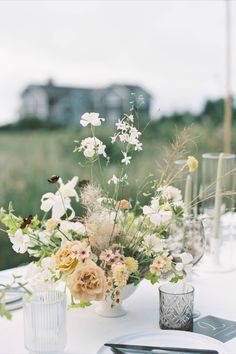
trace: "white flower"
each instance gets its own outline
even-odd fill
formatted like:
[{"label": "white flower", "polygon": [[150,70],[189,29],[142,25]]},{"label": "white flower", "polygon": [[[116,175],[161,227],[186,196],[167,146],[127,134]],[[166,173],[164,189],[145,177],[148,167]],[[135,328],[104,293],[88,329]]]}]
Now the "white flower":
[{"label": "white flower", "polygon": [[14,251],[18,253],[22,253],[22,254],[26,252],[27,251],[30,240],[29,236],[23,233],[22,229],[18,229],[15,234],[14,236],[10,236],[10,240],[13,246],[12,247]]},{"label": "white flower", "polygon": [[160,187],[157,191],[162,193],[163,197],[169,200],[171,200],[175,202],[181,201],[182,199],[181,191],[178,189],[172,186],[163,186],[165,187]]},{"label": "white flower", "polygon": [[183,273],[184,271],[186,274],[191,272],[193,263],[193,256],[189,253],[183,252],[185,253],[179,254],[176,256],[181,259],[181,262],[178,262],[175,267],[177,272]]},{"label": "white flower", "polygon": [[130,120],[132,122],[134,122],[134,116],[132,114],[127,117],[129,121]]},{"label": "white flower", "polygon": [[131,156],[127,156],[127,153],[126,152],[122,152],[122,153],[124,157],[124,158],[120,161],[126,165],[130,164]]},{"label": "white flower", "polygon": [[96,113],[92,112],[94,113],[84,113],[81,118],[80,123],[83,127],[85,127],[89,124],[93,125],[94,126],[99,126],[101,125],[101,121],[103,121],[106,119],[99,117],[99,113]]},{"label": "white flower", "polygon": [[54,278],[55,276],[59,276],[59,272],[55,270],[55,263],[54,256],[50,257],[47,257],[43,259],[42,258],[41,265],[37,266],[35,263],[31,263],[28,265],[25,278],[28,282],[27,286],[32,290],[34,291],[41,290],[39,291],[46,290],[52,290],[56,285]]},{"label": "white flower", "polygon": [[163,245],[162,241],[155,235],[153,234],[148,235],[150,234],[144,236],[143,246],[144,246],[143,248],[146,254],[151,256],[153,253],[157,253],[162,251],[163,249]]},{"label": "white flower", "polygon": [[138,140],[135,145],[135,151],[141,151],[142,149],[142,142],[141,144]]},{"label": "white flower", "polygon": [[147,215],[152,223],[157,226],[162,225],[160,224],[166,223],[171,220],[172,216],[172,211],[170,210],[165,210],[162,205],[161,207],[159,204],[159,200],[157,199],[153,199],[151,203],[151,206],[145,206],[143,207],[143,211],[144,215]]},{"label": "white flower", "polygon": [[118,121],[116,124],[117,130],[126,131],[129,127],[129,125],[125,122],[122,120],[123,121],[119,120]]},{"label": "white flower", "polygon": [[78,222],[72,222],[64,220],[60,222],[60,226],[59,229],[62,233],[67,235],[69,233],[67,232],[73,231],[81,235],[84,235],[85,233],[85,227],[82,223]]},{"label": "white flower", "polygon": [[111,143],[114,144],[116,142],[117,136],[118,135],[115,135],[111,137]]},{"label": "white flower", "polygon": [[183,264],[185,265],[189,264],[193,262],[193,256],[189,253],[183,252],[185,253],[180,254],[180,258],[181,258]]},{"label": "white flower", "polygon": [[65,184],[63,184],[63,182],[61,178],[59,179],[59,183],[60,187],[58,193],[59,194],[64,198],[68,198],[66,197],[72,198],[70,197],[75,197],[75,198],[78,203],[79,199],[78,195],[75,189],[76,186],[78,182],[79,177],[75,176],[70,181]]},{"label": "white flower", "polygon": [[59,189],[55,194],[51,193],[47,193],[42,196],[41,201],[41,210],[45,211],[46,212],[50,211],[52,208],[52,218],[59,219],[65,214],[67,210],[70,210],[71,212],[69,219],[73,218],[75,216],[75,212],[71,206],[71,202],[70,198],[73,197],[78,201],[79,200],[78,195],[75,189],[76,184],[77,185],[78,181],[78,177],[73,177],[73,179],[68,182],[68,183],[64,185],[61,179],[59,179],[60,188]]},{"label": "white flower", "polygon": [[112,178],[108,180],[108,184],[111,184],[111,182],[115,184],[116,186],[120,180],[119,178],[118,178],[113,174]]},{"label": "white flower", "polygon": [[85,259],[90,257],[91,253],[90,245],[89,247],[81,242],[77,242],[72,246],[71,250],[74,258],[84,261]]},{"label": "white flower", "polygon": [[38,231],[38,236],[41,242],[45,244],[45,245],[49,245],[51,240],[50,239],[51,235],[52,234],[46,231],[40,231],[39,233]]},{"label": "white flower", "polygon": [[95,137],[89,137],[87,138],[86,138],[81,141],[80,150],[81,151],[83,151],[85,157],[91,158],[92,157],[95,155],[102,155],[106,158],[106,154],[105,150],[106,146],[102,143],[102,141]]},{"label": "white flower", "polygon": [[123,142],[128,142],[129,136],[127,133],[122,133],[124,134],[120,134],[119,137],[120,141]]}]

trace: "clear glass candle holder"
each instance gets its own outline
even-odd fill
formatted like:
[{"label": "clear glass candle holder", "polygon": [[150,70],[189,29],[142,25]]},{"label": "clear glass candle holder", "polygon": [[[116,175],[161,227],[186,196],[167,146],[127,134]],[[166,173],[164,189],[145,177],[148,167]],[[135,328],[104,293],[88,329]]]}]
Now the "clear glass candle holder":
[{"label": "clear glass candle holder", "polygon": [[[212,217],[214,213],[215,198],[217,181],[217,172],[220,154],[221,153],[206,153],[202,155],[202,173],[201,196],[202,212]],[[235,196],[227,193],[236,189],[235,155],[233,154],[223,153],[222,156],[222,169],[220,175],[221,193],[222,191],[221,204],[221,214],[225,213],[233,208],[235,204]]]},{"label": "clear glass candle holder", "polygon": [[193,331],[193,317],[194,295],[194,288],[190,285],[186,283],[182,283],[172,284],[168,283],[160,286],[159,289],[160,309],[159,316],[160,314],[159,323],[161,329],[176,330]]},{"label": "clear glass candle holder", "polygon": [[193,215],[196,216],[197,214],[197,205],[198,199],[197,201],[198,191],[198,174],[197,170],[193,172],[189,172],[187,165],[187,160],[178,160],[174,161],[174,173],[173,186],[174,186],[180,190],[185,204],[185,210],[189,215]]},{"label": "clear glass candle holder", "polygon": [[211,262],[214,267],[218,266],[230,269],[236,265],[234,254],[236,249],[235,234],[236,224],[235,201],[236,182],[235,155],[226,153],[206,153],[202,155],[202,182],[200,195],[201,197],[201,211],[203,215],[203,219],[205,230],[207,245],[207,253],[211,258]]},{"label": "clear glass candle holder", "polygon": [[30,299],[26,296],[24,299],[24,340],[26,349],[33,354],[40,354],[63,353],[66,343],[66,293],[59,291],[47,291],[34,293]]}]

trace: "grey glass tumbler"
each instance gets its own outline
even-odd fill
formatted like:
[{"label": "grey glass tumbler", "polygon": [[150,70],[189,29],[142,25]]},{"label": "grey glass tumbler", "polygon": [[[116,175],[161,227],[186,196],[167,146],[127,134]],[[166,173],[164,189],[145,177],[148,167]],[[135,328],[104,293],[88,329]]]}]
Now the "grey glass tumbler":
[{"label": "grey glass tumbler", "polygon": [[26,349],[33,354],[40,354],[63,353],[66,343],[66,293],[59,291],[46,291],[44,292],[37,292],[33,294],[31,299],[24,298],[24,340]]},{"label": "grey glass tumbler", "polygon": [[159,289],[160,306],[160,310],[159,315],[160,315],[159,324],[161,329],[176,330],[193,331],[193,316],[194,294],[194,288],[190,285],[185,283],[175,284],[169,283],[160,286]]}]

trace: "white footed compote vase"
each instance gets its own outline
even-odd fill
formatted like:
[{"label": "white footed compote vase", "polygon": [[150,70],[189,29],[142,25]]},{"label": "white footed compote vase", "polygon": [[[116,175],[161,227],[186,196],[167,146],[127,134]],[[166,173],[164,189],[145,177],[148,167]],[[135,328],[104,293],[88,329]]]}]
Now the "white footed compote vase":
[{"label": "white footed compote vase", "polygon": [[97,307],[95,309],[96,314],[100,315],[99,316],[112,318],[124,316],[129,312],[124,308],[123,303],[123,301],[130,297],[135,291],[136,290],[138,285],[131,284],[127,284],[129,285],[124,286],[121,291],[121,298],[120,303],[115,305],[116,306],[112,306],[112,300],[110,296],[107,297],[106,300],[102,301],[99,302]]}]

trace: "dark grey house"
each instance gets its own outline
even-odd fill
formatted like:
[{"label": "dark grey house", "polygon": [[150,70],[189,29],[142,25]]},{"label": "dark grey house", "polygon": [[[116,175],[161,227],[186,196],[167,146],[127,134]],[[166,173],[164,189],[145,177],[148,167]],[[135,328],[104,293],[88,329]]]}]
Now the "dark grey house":
[{"label": "dark grey house", "polygon": [[75,87],[64,87],[55,85],[51,79],[44,85],[37,85],[31,84],[25,88],[21,95],[20,118],[38,118],[44,120],[49,120],[55,123],[60,123],[68,125],[73,124],[78,124],[82,114],[86,112],[98,112],[103,117],[107,118],[107,121],[112,122],[117,121],[123,113],[128,113],[130,108],[130,102],[135,100],[140,102],[142,99],[142,105],[139,104],[139,109],[147,117],[149,117],[151,96],[146,90],[138,86],[115,84],[104,88],[94,89]]}]

